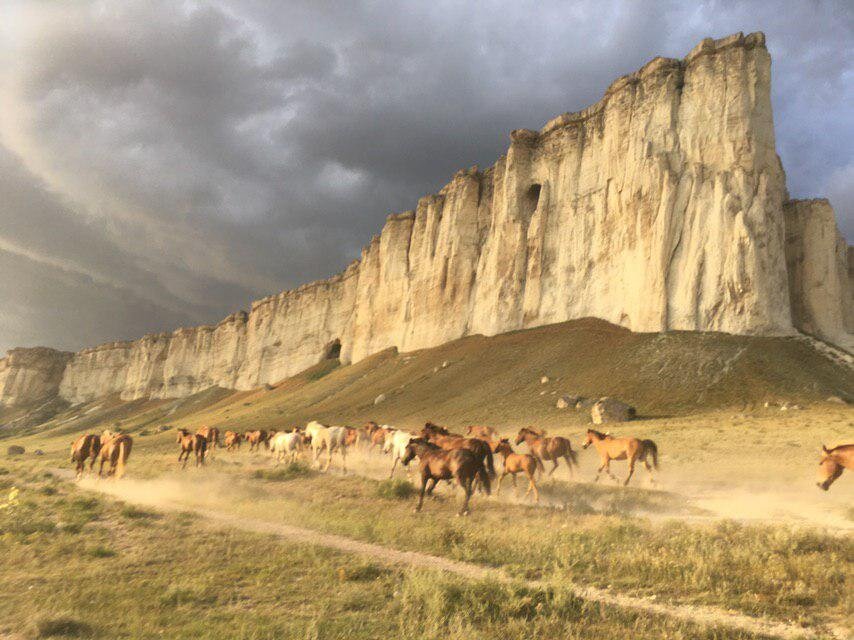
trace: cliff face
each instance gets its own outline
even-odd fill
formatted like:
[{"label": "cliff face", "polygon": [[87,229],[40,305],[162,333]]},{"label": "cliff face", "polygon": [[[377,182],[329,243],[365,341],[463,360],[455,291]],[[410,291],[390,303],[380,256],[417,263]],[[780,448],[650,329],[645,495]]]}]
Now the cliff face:
[{"label": "cliff face", "polygon": [[55,397],[66,367],[73,354],[42,347],[34,348],[17,348],[9,351],[6,358],[0,359],[0,405],[13,406],[34,403]]},{"label": "cliff face", "polygon": [[250,312],[235,313],[215,327],[197,327],[81,351],[68,363],[58,394],[74,403],[117,391],[125,398],[185,396],[213,385],[245,390],[292,375],[316,363],[338,342],[343,361],[356,361],[387,347],[409,350],[433,346],[473,333],[493,334],[593,315],[636,331],[688,330],[771,335],[803,330],[846,346],[854,329],[848,250],[836,231],[833,213],[826,201],[789,202],[782,168],[776,153],[770,98],[770,61],[762,33],[703,41],[683,60],[656,58],[635,73],[616,80],[598,103],[580,112],[558,116],[539,131],[514,130],[508,152],[489,169],[460,171],[439,193],[420,199],[415,210],[389,216],[383,229],[342,274],[255,302]]}]

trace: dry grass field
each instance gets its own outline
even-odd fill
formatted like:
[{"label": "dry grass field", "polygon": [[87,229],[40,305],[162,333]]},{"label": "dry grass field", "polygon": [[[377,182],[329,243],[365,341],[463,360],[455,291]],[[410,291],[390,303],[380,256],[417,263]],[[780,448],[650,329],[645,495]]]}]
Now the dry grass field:
[{"label": "dry grass field", "polygon": [[[187,399],[125,402],[110,398],[62,411],[41,426],[7,425],[0,445],[21,444],[28,453],[0,460],[0,497],[17,487],[17,504],[0,511],[0,593],[0,637],[353,638],[530,638],[640,638],[845,637],[853,627],[854,479],[845,474],[827,494],[813,486],[819,445],[853,440],[854,410],[827,397],[854,398],[854,375],[797,340],[680,335],[633,335],[600,323],[586,321],[490,338],[471,338],[413,355],[388,352],[346,368],[331,360],[272,388],[240,393],[212,390]],[[454,517],[460,496],[441,486],[420,514],[413,513],[414,489],[404,470],[389,482],[390,458],[356,451],[348,459],[349,473],[316,471],[307,457],[295,465],[275,465],[268,453],[220,452],[204,469],[178,469],[174,427],[287,428],[314,418],[355,425],[369,418],[415,430],[429,419],[459,430],[471,423],[489,423],[508,435],[531,423],[580,443],[589,420],[587,411],[557,410],[554,401],[565,392],[590,396],[614,395],[637,405],[641,418],[610,430],[656,440],[662,455],[655,486],[640,468],[627,489],[608,481],[592,484],[597,458],[592,450],[580,451],[580,469],[571,480],[565,467],[541,483],[542,505],[523,502],[506,482],[500,497],[476,495],[470,518]],[[70,481],[67,445],[76,434],[108,428],[121,428],[136,440],[126,479]],[[416,552],[497,573],[458,575],[441,567],[401,565],[373,547],[328,548],[320,538],[330,534],[384,548]],[[732,629],[727,612],[764,621],[749,630]],[[587,586],[607,595],[609,604],[577,596]],[[666,614],[696,607],[696,621]],[[295,527],[318,534],[294,538]],[[801,405],[785,411],[766,402]],[[664,609],[638,610],[637,601]],[[625,464],[613,464],[617,476],[625,474]]]}]

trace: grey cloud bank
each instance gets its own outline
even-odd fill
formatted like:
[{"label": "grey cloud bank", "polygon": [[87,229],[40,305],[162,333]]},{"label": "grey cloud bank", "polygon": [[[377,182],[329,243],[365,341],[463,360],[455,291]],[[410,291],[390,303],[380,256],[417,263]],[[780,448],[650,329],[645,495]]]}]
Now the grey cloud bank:
[{"label": "grey cloud bank", "polygon": [[2,102],[5,116],[0,126],[0,256],[4,305],[0,315],[0,348],[41,344],[71,349],[185,325],[214,322],[258,297],[339,271],[380,228],[387,213],[412,208],[417,198],[440,188],[460,166],[489,165],[506,149],[508,131],[522,127],[537,128],[556,114],[591,105],[616,76],[632,71],[657,54],[681,56],[702,37],[763,29],[774,61],[773,103],[778,144],[792,197],[830,196],[845,236],[854,238],[854,123],[851,118],[854,22],[848,3],[667,3],[605,2],[484,4],[465,8],[459,3],[245,3],[100,2],[61,7],[50,3],[13,3],[4,8]]}]

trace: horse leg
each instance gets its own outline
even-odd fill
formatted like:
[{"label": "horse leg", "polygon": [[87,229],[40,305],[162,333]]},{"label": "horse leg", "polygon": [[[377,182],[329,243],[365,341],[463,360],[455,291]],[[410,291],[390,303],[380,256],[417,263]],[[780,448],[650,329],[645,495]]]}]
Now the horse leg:
[{"label": "horse leg", "polygon": [[468,515],[469,511],[469,501],[471,496],[473,492],[472,486],[473,482],[473,478],[469,478],[465,483],[460,483],[465,493],[464,501],[463,505],[461,509],[457,514],[461,516],[464,515]]},{"label": "horse leg", "polygon": [[550,470],[548,475],[551,477],[557,469],[558,467],[558,458],[555,458],[552,460],[553,464],[553,468]]},{"label": "horse leg", "polygon": [[530,473],[528,477],[529,481],[529,488],[525,495],[527,496],[530,491],[533,490],[534,497],[535,503],[539,504],[539,496],[538,489],[534,477],[534,473]]},{"label": "horse leg", "polygon": [[342,470],[345,475],[347,473],[346,462],[346,453],[347,451],[346,446],[342,446],[340,450],[342,458]]},{"label": "horse leg", "polygon": [[517,474],[513,473],[511,475],[514,492],[514,497],[518,497],[518,488],[516,479],[516,475]]},{"label": "horse leg", "polygon": [[431,478],[425,474],[422,474],[422,481],[418,503],[415,509],[415,512],[420,512],[422,508],[423,504],[424,496],[429,482]]},{"label": "horse leg", "polygon": [[504,470],[500,476],[499,476],[497,485],[496,490],[496,496],[500,495],[501,484],[504,478],[507,474],[508,473]]},{"label": "horse leg", "polygon": [[618,478],[611,472],[610,467],[610,458],[605,464],[605,470],[608,476],[612,479],[619,484],[620,482]]},{"label": "horse leg", "polygon": [[394,474],[399,458],[396,454],[395,456],[392,468],[389,476],[389,480],[393,478]]},{"label": "horse leg", "polygon": [[597,468],[597,473],[594,479],[594,482],[598,482],[600,475],[603,470],[605,470],[608,465],[608,459],[606,458],[607,459],[603,459],[598,469]]},{"label": "horse leg", "polygon": [[623,481],[623,486],[627,486],[634,472],[635,465],[636,459],[631,457],[629,460],[629,467],[628,474],[624,482]]},{"label": "horse leg", "polygon": [[655,484],[655,479],[653,475],[653,471],[652,467],[648,461],[646,456],[643,461],[645,468],[648,473],[649,479],[650,484]]}]

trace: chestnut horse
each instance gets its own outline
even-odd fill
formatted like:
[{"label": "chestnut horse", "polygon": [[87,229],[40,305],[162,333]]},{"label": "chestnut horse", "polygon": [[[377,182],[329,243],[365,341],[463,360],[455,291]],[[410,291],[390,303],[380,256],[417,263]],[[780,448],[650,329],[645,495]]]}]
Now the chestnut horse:
[{"label": "chestnut horse", "polygon": [[176,442],[180,445],[181,450],[178,457],[178,462],[183,462],[182,468],[186,468],[190,453],[195,453],[195,466],[197,467],[204,464],[205,455],[207,447],[207,442],[206,438],[198,433],[194,434],[184,429],[178,429]]},{"label": "chestnut horse", "polygon": [[469,437],[478,438],[490,442],[492,441],[495,434],[495,429],[489,426],[471,425],[466,428],[466,435]]},{"label": "chestnut horse", "polygon": [[231,431],[230,430],[225,432],[225,438],[224,440],[226,451],[231,451],[235,448],[240,449],[241,442],[243,441],[243,435],[237,432]]},{"label": "chestnut horse", "polygon": [[220,445],[219,441],[220,439],[220,432],[218,428],[214,427],[209,427],[203,426],[197,430],[196,434],[205,437],[207,444],[207,450],[208,454],[211,459],[215,458],[215,451]]},{"label": "chestnut horse", "polygon": [[248,442],[250,452],[257,449],[260,449],[261,445],[268,449],[268,434],[266,430],[256,430],[252,431],[248,431],[244,433],[244,439]]},{"label": "chestnut horse", "polygon": [[572,449],[570,441],[566,438],[558,436],[545,437],[544,431],[530,427],[521,428],[514,443],[518,445],[524,441],[533,455],[542,461],[553,461],[553,466],[548,475],[552,476],[558,467],[559,458],[564,459],[569,470],[570,477],[574,477],[573,465],[578,466],[577,452]]},{"label": "chestnut horse", "polygon": [[85,461],[90,458],[89,470],[91,474],[101,448],[101,441],[98,435],[94,434],[85,434],[77,438],[71,445],[71,462],[76,464],[76,479],[80,479],[83,474],[85,466]]},{"label": "chestnut horse", "polygon": [[610,471],[610,460],[628,460],[629,472],[622,485],[627,485],[633,474],[636,461],[641,460],[650,475],[650,481],[652,481],[652,469],[647,458],[651,457],[654,468],[658,470],[658,453],[657,446],[652,440],[629,437],[615,438],[607,433],[602,433],[592,429],[588,429],[586,439],[582,446],[586,448],[593,444],[602,461],[594,481],[598,481],[600,475],[603,470],[615,481],[620,482]]},{"label": "chestnut horse", "polygon": [[469,503],[476,477],[486,493],[490,494],[490,479],[482,461],[471,451],[461,448],[446,450],[422,438],[413,438],[406,446],[402,462],[406,467],[412,459],[417,456],[420,462],[421,484],[419,499],[415,512],[421,511],[425,494],[431,494],[438,481],[455,479],[465,493],[464,503],[457,515],[465,515],[469,513]]},{"label": "chestnut horse", "polygon": [[819,468],[817,486],[826,492],[834,481],[842,475],[844,468],[854,472],[854,444],[846,444],[829,449],[822,444],[822,455],[819,464]]},{"label": "chestnut horse", "polygon": [[388,434],[393,432],[394,430],[386,425],[382,426],[378,425],[376,422],[370,421],[365,426],[365,430],[368,436],[368,451],[372,451],[375,447],[379,447],[380,451],[382,451]]},{"label": "chestnut horse", "polygon": [[541,474],[545,472],[541,459],[531,454],[523,454],[515,453],[508,439],[502,437],[495,446],[495,453],[503,456],[504,462],[504,468],[498,480],[496,495],[500,494],[501,482],[506,475],[511,474],[515,494],[517,493],[516,474],[523,471],[529,479],[529,486],[523,497],[527,497],[532,490],[535,502],[539,504],[539,495],[535,480],[535,473],[539,470]]},{"label": "chestnut horse", "polygon": [[108,476],[113,476],[118,479],[124,475],[125,466],[131,452],[133,440],[129,435],[109,431],[105,430],[102,434],[100,440],[100,458],[99,477],[102,477],[104,464],[109,461]]}]

